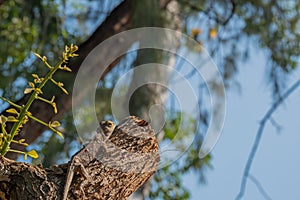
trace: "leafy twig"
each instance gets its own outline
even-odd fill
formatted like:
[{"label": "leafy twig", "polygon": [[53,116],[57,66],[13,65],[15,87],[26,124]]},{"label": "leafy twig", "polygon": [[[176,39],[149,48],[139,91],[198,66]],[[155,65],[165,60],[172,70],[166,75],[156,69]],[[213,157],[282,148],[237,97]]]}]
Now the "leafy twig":
[{"label": "leafy twig", "polygon": [[[10,101],[3,97],[0,97],[0,99],[5,101],[17,109],[12,108],[5,111],[15,116],[4,117],[6,116],[0,116],[0,123],[1,127],[0,138],[0,155],[4,156],[8,151],[25,154],[24,155],[26,159],[27,155],[33,157],[37,157],[37,153],[33,150],[26,152],[22,152],[15,150],[10,149],[11,142],[26,145],[25,140],[17,141],[14,140],[14,137],[19,133],[21,128],[25,125],[30,118],[47,127],[63,138],[61,132],[55,129],[61,124],[56,121],[47,123],[33,116],[29,111],[29,109],[33,102],[37,99],[49,104],[53,107],[55,113],[57,113],[56,103],[54,101],[55,97],[53,96],[51,100],[47,100],[39,95],[43,94],[42,90],[48,81],[52,82],[56,85],[64,92],[68,94],[67,90],[63,87],[63,83],[55,81],[53,77],[57,70],[71,71],[71,69],[64,64],[70,60],[68,59],[79,55],[73,53],[79,49],[76,45],[70,45],[70,47],[66,46],[61,59],[59,63],[54,67],[53,67],[47,62],[47,58],[36,53],[34,53],[38,58],[42,60],[49,70],[45,77],[40,77],[36,74],[32,74],[34,81],[28,83],[30,87],[24,90],[24,94],[31,94],[26,104],[21,106],[14,103]],[[12,122],[13,125],[9,133],[5,130],[6,122]],[[19,111],[15,110],[18,109]]]}]

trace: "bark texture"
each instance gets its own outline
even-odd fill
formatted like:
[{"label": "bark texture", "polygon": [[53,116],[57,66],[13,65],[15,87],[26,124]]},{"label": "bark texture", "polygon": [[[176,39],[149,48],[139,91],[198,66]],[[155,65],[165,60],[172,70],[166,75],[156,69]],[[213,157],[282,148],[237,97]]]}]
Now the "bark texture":
[{"label": "bark texture", "polygon": [[[147,122],[136,117],[132,116],[125,119],[117,126],[109,139],[109,143],[100,140],[97,144],[104,148],[96,148],[98,152],[89,152],[88,157],[89,163],[84,166],[89,175],[89,178],[78,172],[75,173],[68,195],[68,199],[72,199],[119,200],[125,200],[155,173],[160,159],[158,152],[158,144],[153,131]],[[67,164],[53,166],[45,169],[41,166],[32,166],[28,164],[10,160],[2,157],[0,160],[0,200],[12,199],[16,200],[49,199],[61,199],[63,193],[67,171]]]}]

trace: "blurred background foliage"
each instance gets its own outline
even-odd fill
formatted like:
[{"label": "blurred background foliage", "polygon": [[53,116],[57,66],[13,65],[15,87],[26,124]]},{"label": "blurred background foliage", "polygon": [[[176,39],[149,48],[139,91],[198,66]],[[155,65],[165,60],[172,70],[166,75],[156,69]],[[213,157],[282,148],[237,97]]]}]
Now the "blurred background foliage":
[{"label": "blurred background foliage", "polygon": [[[213,0],[150,0],[144,1],[134,0],[116,1],[104,0],[85,0],[81,1],[69,0],[8,0],[0,2],[0,95],[15,101],[24,97],[22,92],[31,77],[31,73],[44,74],[44,69],[31,52],[37,52],[48,57],[49,62],[55,63],[64,45],[72,43],[80,45],[92,37],[92,33],[108,19],[116,8],[127,9],[130,15],[129,28],[148,26],[166,27],[181,31],[191,36],[206,48],[221,71],[227,89],[240,87],[235,80],[238,71],[243,70],[242,63],[248,61],[250,44],[263,49],[268,60],[266,68],[266,82],[270,87],[270,94],[276,99],[280,97],[285,86],[285,82],[293,71],[298,65],[299,58],[300,24],[299,19],[300,1],[252,0]],[[184,121],[184,137],[193,137],[197,129],[196,136],[188,152],[172,165],[165,167],[158,171],[152,181],[141,188],[136,196],[142,199],[189,199],[189,189],[182,187],[182,177],[192,169],[199,174],[199,181],[205,182],[205,169],[211,168],[210,163],[211,155],[202,160],[198,159],[198,150],[206,131],[210,117],[208,102],[204,102],[208,95],[207,88],[199,87],[199,96],[203,97],[203,101],[199,103],[201,117],[196,118],[180,113],[170,100],[161,100],[166,106],[166,123],[163,131],[157,135],[162,143],[172,140],[181,122]],[[128,53],[115,64],[103,79],[99,81],[96,97],[97,101],[96,111],[100,119],[111,119],[110,97],[114,86],[119,77],[129,69],[135,66],[150,62],[167,62],[175,58],[155,50],[145,50],[137,52]],[[61,120],[65,135],[65,140],[59,139],[49,131],[43,131],[33,145],[40,151],[40,158],[31,162],[36,163],[42,162],[44,166],[65,162],[82,146],[73,124],[72,112],[65,112]],[[150,86],[136,91],[131,100],[131,112],[147,119],[149,117],[146,111],[165,91]],[[178,138],[177,144],[184,152],[184,138]],[[191,69],[186,74],[186,78],[191,79],[195,76],[195,72]],[[1,111],[8,107],[5,103],[1,102]],[[116,29],[119,27],[112,27],[106,26],[105,30]],[[125,2],[130,4],[130,8],[121,6]],[[88,124],[90,119],[86,115],[86,121],[80,123]],[[202,52],[201,48],[192,50]],[[91,109],[83,105],[83,109]],[[181,66],[177,63],[178,71]],[[188,44],[177,44],[184,45],[189,48]],[[61,79],[68,78],[62,75]]]}]

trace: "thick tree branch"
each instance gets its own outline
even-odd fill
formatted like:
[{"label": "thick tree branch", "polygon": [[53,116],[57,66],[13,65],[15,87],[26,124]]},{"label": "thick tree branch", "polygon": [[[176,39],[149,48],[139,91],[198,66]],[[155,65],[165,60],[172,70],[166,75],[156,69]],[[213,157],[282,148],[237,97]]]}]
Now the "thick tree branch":
[{"label": "thick tree branch", "polygon": [[[68,200],[79,199],[110,200],[125,200],[156,172],[160,158],[158,152],[158,143],[155,137],[155,133],[147,122],[131,115],[121,122],[114,130],[111,136],[106,140],[95,140],[91,144],[94,146],[87,151],[83,148],[85,152],[83,159],[88,161],[83,166],[89,177],[85,176],[78,171],[74,171],[74,175],[68,195]],[[67,168],[67,164],[57,165],[45,169],[41,166],[32,166],[26,163],[18,162],[7,159],[0,156],[0,200],[7,200],[11,199],[18,200],[44,199],[48,200],[61,200],[66,180]]]},{"label": "thick tree branch", "polygon": [[300,86],[300,79],[297,81],[289,88],[287,90],[281,97],[273,103],[273,104],[265,114],[260,123],[260,125],[256,134],[256,137],[254,143],[252,147],[244,170],[239,192],[235,199],[238,200],[242,199],[243,195],[244,196],[247,185],[247,181],[249,177],[250,170],[258,148],[261,140],[266,123],[271,120],[272,115],[276,110],[284,101],[286,99]]}]

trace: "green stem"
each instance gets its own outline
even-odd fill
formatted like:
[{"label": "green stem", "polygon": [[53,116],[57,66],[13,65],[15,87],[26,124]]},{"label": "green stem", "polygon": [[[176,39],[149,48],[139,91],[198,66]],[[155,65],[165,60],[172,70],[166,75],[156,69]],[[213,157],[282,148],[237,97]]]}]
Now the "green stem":
[{"label": "green stem", "polygon": [[12,149],[8,149],[8,151],[12,152],[26,155],[28,153],[24,152],[17,150]]},{"label": "green stem", "polygon": [[6,135],[7,135],[7,133],[3,124],[1,124],[1,129],[3,134]]},{"label": "green stem", "polygon": [[[37,90],[33,90],[32,94],[31,94],[30,98],[26,104],[21,110],[18,120],[13,126],[10,132],[11,136],[11,137],[9,140],[5,141],[4,142],[2,149],[0,150],[0,154],[3,156],[8,152],[10,144],[13,139],[15,135],[18,131],[23,122],[24,118],[25,118],[28,111],[31,105],[37,96],[38,94]],[[63,65],[64,60],[61,60],[55,67],[50,70],[44,79],[39,85],[38,88],[41,90],[48,81],[52,79],[53,74],[58,70],[61,65],[62,63]]]},{"label": "green stem", "polygon": [[23,145],[27,147],[29,145],[27,143],[23,143],[19,141],[14,140],[10,141],[17,144]]},{"label": "green stem", "polygon": [[19,105],[14,103],[14,102],[11,101],[3,97],[0,97],[0,99],[1,99],[6,102],[15,107],[21,110],[22,108],[23,107]]},{"label": "green stem", "polygon": [[56,129],[52,127],[48,124],[41,120],[31,115],[27,115],[28,117],[43,125],[47,127],[57,134],[63,139],[64,138],[62,134],[60,134],[62,133],[56,130]]},{"label": "green stem", "polygon": [[39,96],[36,96],[36,98],[42,101],[51,105],[52,105],[53,102],[50,101],[46,99]]}]

